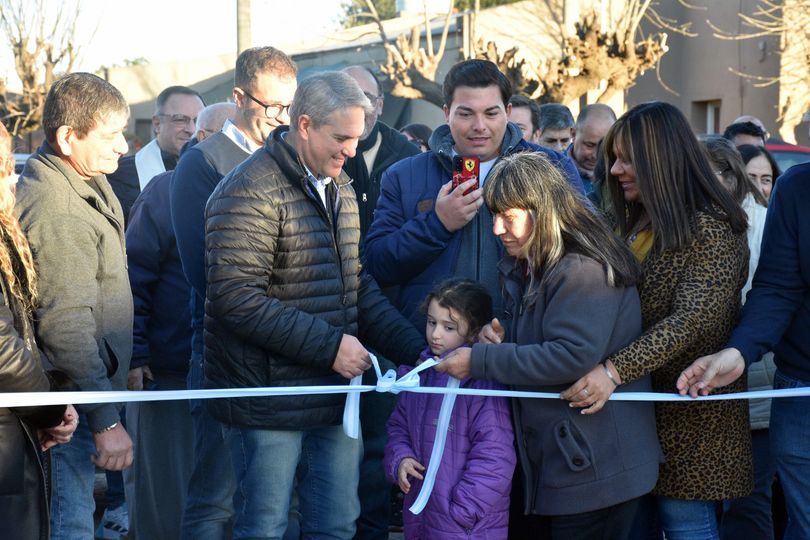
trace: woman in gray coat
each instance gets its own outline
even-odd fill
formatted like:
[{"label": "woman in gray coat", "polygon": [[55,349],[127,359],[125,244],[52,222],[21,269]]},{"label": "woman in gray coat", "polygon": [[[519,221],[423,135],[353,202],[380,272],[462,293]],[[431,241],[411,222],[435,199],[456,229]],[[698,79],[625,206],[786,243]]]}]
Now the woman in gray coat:
[{"label": "woman in gray coat", "polygon": [[[507,317],[502,324],[496,320],[481,336],[483,342],[449,356],[438,368],[456,376],[495,380],[521,390],[558,393],[639,335],[641,328],[640,304],[635,284],[641,272],[631,253],[589,209],[546,158],[536,153],[522,153],[502,159],[489,176],[483,196],[494,217],[493,233],[501,238],[507,255],[499,264]],[[529,521],[533,537],[538,535],[538,527],[552,539],[627,538],[635,514],[637,498],[649,492],[656,482],[661,454],[655,430],[654,410],[651,403],[609,402],[598,417],[582,415],[562,400],[519,398],[513,400],[513,412],[520,468],[515,484],[522,487],[522,494],[513,490],[513,497],[523,497],[523,513],[540,517],[514,520],[510,527],[510,537],[519,537],[520,521]],[[623,387],[618,391],[650,391],[649,376]]]}]

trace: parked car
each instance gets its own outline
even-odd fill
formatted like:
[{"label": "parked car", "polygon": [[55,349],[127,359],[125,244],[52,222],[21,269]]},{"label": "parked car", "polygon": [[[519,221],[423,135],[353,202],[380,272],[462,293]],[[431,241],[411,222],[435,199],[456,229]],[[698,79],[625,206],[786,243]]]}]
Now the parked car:
[{"label": "parked car", "polygon": [[794,165],[810,161],[810,148],[802,146],[793,145],[780,140],[773,139],[769,139],[765,147],[774,157],[778,164],[781,171],[783,172]]},{"label": "parked car", "polygon": [[31,156],[28,154],[14,153],[15,165],[15,172],[18,176],[22,171],[28,158]]}]

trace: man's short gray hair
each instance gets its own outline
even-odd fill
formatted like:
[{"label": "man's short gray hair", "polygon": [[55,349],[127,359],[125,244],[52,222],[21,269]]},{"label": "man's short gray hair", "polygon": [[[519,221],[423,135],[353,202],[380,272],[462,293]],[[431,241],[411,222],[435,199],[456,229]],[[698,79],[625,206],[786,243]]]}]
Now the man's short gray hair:
[{"label": "man's short gray hair", "polygon": [[313,75],[301,81],[295,93],[290,110],[290,125],[295,129],[301,116],[306,115],[312,120],[314,128],[329,123],[331,115],[337,111],[353,107],[361,107],[366,115],[373,114],[374,110],[370,102],[354,79],[345,73],[336,71],[325,71]]},{"label": "man's short gray hair", "polygon": [[539,129],[545,131],[546,129],[557,130],[573,128],[575,124],[573,116],[569,109],[564,105],[557,103],[547,103],[540,106],[540,116]]}]

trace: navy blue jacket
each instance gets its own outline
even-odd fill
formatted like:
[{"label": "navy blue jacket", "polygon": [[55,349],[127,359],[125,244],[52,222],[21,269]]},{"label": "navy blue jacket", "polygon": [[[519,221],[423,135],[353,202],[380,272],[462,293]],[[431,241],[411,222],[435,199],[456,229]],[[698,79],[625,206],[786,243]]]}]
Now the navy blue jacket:
[{"label": "navy blue jacket", "polygon": [[131,209],[129,224],[126,233],[126,242],[128,269],[134,304],[134,338],[131,368],[148,365],[152,370],[182,374],[187,372],[191,349],[191,337],[190,310],[188,301],[190,289],[183,272],[171,220],[169,193],[173,171],[168,171],[155,176],[136,199]]},{"label": "navy blue jacket", "polygon": [[186,279],[192,288],[190,295],[193,334],[192,349],[194,353],[203,354],[203,336],[204,302],[206,291],[205,258],[205,209],[207,201],[217,185],[227,173],[249,156],[247,152],[219,131],[183,153],[178,163],[171,183],[170,200],[172,222],[176,237],[177,245]]},{"label": "navy blue jacket", "polygon": [[789,377],[810,381],[810,218],[807,213],[810,203],[810,162],[794,166],[781,176],[771,197],[764,229],[758,266],[739,321],[728,343],[729,347],[737,348],[743,355],[747,364],[760,359],[765,353],[773,349],[776,366]]},{"label": "navy blue jacket", "polygon": [[[389,167],[382,179],[381,192],[371,227],[366,238],[364,257],[365,269],[374,277],[381,287],[399,286],[399,291],[393,301],[396,307],[418,327],[422,321],[418,307],[436,282],[454,275],[461,246],[462,230],[451,232],[446,229],[437,216],[434,207],[440,187],[451,179],[453,141],[448,125],[442,125],[435,130],[430,141],[431,150],[400,161]],[[505,134],[500,156],[525,151],[536,151],[544,154],[561,169],[573,186],[584,195],[584,188],[575,166],[570,158],[556,151],[524,141],[516,125],[509,123]],[[500,254],[492,261],[493,271]]]}]

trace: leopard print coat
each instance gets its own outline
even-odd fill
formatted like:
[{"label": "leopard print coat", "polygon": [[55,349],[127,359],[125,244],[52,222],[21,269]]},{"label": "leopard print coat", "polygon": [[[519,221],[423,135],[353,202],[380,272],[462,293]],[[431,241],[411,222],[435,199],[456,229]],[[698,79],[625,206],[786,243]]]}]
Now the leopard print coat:
[{"label": "leopard print coat", "polygon": [[[644,279],[639,288],[641,302],[643,333],[637,340],[611,357],[623,380],[633,380],[652,372],[653,387],[656,392],[674,392],[678,375],[696,358],[722,349],[735,325],[740,307],[740,289],[747,282],[748,254],[746,235],[733,233],[726,222],[701,211],[697,218],[698,238],[689,246],[679,251],[651,252],[643,264]],[[655,494],[684,499],[718,500],[748,495],[752,488],[752,461],[747,402],[743,400],[656,404],[657,430],[666,461],[661,467]],[[746,390],[746,377],[741,377],[734,383],[714,393],[742,392]]]}]

